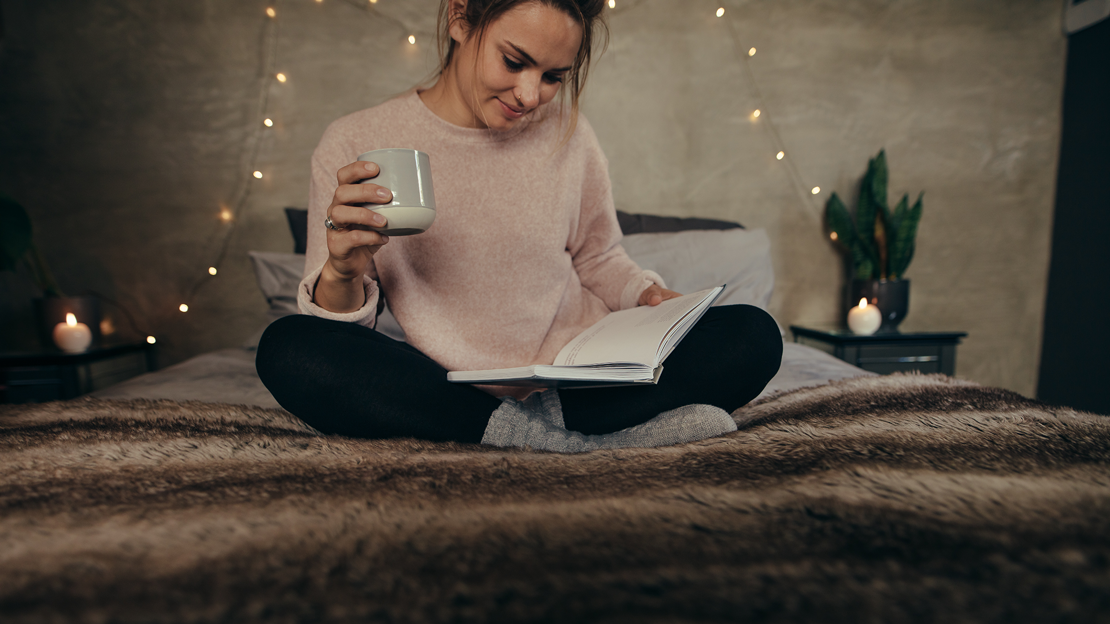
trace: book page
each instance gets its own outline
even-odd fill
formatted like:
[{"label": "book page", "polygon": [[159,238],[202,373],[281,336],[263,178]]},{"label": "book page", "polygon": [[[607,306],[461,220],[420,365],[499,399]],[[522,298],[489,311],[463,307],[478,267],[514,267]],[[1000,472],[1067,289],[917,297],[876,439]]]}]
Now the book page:
[{"label": "book page", "polygon": [[658,364],[660,348],[671,328],[689,312],[711,296],[715,296],[722,289],[714,288],[665,301],[657,306],[641,306],[611,313],[570,342],[558,355],[554,361],[555,365],[575,366],[614,362],[626,362],[637,363],[654,369]]}]

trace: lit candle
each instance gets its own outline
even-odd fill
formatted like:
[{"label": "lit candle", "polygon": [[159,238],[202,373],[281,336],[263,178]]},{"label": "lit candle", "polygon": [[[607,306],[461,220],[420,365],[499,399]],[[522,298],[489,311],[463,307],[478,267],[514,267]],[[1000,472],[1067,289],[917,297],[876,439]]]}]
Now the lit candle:
[{"label": "lit candle", "polygon": [[849,327],[854,334],[861,335],[870,335],[875,333],[881,325],[882,319],[881,313],[877,306],[868,304],[866,298],[861,298],[858,306],[851,309],[848,315],[848,323]]},{"label": "lit candle", "polygon": [[77,322],[74,314],[66,313],[66,322],[57,324],[53,332],[53,338],[56,345],[67,353],[79,353],[85,351],[91,343],[92,337],[91,331],[86,324]]}]

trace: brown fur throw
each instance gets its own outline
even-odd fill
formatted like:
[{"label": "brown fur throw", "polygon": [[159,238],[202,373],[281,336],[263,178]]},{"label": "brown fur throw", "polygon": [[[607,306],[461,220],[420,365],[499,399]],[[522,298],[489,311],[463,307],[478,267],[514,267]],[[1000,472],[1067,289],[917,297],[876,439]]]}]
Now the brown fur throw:
[{"label": "brown fur throw", "polygon": [[737,411],[738,433],[677,447],[601,451],[573,456],[409,440],[367,441],[317,436],[283,411],[215,404],[88,399],[0,409],[0,622],[711,622],[744,621],[809,622],[1090,622],[1110,619],[1110,419],[1037,403],[1008,392],[933,375],[858,378],[775,397]]}]

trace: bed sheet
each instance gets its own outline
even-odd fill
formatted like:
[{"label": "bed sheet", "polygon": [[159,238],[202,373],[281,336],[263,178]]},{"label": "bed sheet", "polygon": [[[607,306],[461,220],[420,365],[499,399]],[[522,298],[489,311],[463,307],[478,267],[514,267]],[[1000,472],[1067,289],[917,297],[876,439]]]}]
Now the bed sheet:
[{"label": "bed sheet", "polygon": [[[248,348],[229,348],[200,355],[160,371],[148,373],[92,394],[96,398],[125,399],[138,398],[237,404],[276,408],[280,406],[258,378],[254,364],[255,350]],[[819,385],[835,380],[871,374],[814,348],[786,342],[781,369],[760,395],[759,399],[799,388]]]}]

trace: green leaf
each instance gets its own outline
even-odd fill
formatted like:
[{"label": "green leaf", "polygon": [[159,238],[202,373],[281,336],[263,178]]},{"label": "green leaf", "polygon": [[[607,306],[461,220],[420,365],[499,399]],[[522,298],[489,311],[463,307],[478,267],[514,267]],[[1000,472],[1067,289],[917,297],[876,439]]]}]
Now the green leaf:
[{"label": "green leaf", "polygon": [[[916,234],[923,210],[923,191],[917,199],[913,207],[906,211],[900,223],[895,238],[895,247],[898,255],[891,257],[891,279],[901,279],[908,267],[914,255]],[[908,203],[908,196],[903,199],[903,203]]]},{"label": "green leaf", "polygon": [[857,227],[856,232],[863,251],[869,258],[872,275],[863,279],[878,279],[879,275],[880,257],[874,240],[875,232],[875,222],[877,213],[874,199],[872,195],[872,179],[876,173],[875,160],[870,159],[868,169],[861,184],[859,201],[857,205],[856,220]]},{"label": "green leaf", "polygon": [[826,205],[826,221],[831,231],[836,234],[836,242],[850,249],[856,238],[855,227],[845,205],[834,191]]},{"label": "green leaf", "polygon": [[14,199],[0,194],[0,270],[14,270],[21,259],[25,257],[32,244],[32,224],[25,210]]},{"label": "green leaf", "polygon": [[885,156],[885,150],[881,150],[877,156],[873,159],[869,165],[869,169],[873,169],[873,174],[870,181],[870,190],[871,198],[884,210],[888,210],[887,191],[888,187],[889,173]]}]

